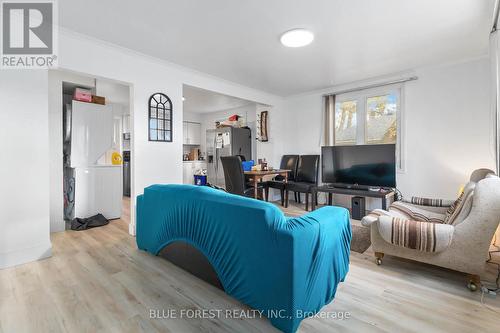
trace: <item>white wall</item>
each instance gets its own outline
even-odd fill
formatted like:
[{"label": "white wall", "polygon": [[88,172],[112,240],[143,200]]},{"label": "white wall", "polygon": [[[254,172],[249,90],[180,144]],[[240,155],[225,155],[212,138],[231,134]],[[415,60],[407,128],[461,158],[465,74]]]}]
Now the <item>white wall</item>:
[{"label": "white wall", "polygon": [[460,64],[423,69],[418,72],[419,80],[407,86],[406,91],[406,173],[398,176],[398,186],[407,194],[453,198],[457,196],[460,185],[466,182],[469,175],[474,169],[482,167],[494,169],[494,137],[490,99],[490,74],[489,61],[487,58]]},{"label": "white wall", "polygon": [[197,122],[200,123],[203,121],[202,116],[202,114],[198,113],[188,112],[184,111],[183,116],[183,121]]},{"label": "white wall", "polygon": [[51,245],[49,235],[49,147],[48,76],[47,71],[37,70],[4,70],[0,75],[0,146],[1,150],[0,181],[0,269],[7,267],[50,256],[51,252]]},{"label": "white wall", "polygon": [[[407,196],[415,195],[448,198],[455,198],[460,185],[467,181],[467,177],[473,169],[481,167],[494,168],[493,132],[490,104],[489,61],[486,57],[463,63],[417,69],[412,74],[417,75],[419,80],[405,83],[403,109],[404,107],[405,122],[403,129],[405,137],[406,172],[397,174],[398,188]],[[322,113],[322,94],[349,87],[347,85],[287,98],[284,107],[287,113],[287,118],[294,120],[295,132],[301,134],[290,139],[290,143],[283,149],[288,153],[320,153],[320,144]],[[356,83],[363,86],[369,82]],[[381,205],[375,202],[375,206]]]}]

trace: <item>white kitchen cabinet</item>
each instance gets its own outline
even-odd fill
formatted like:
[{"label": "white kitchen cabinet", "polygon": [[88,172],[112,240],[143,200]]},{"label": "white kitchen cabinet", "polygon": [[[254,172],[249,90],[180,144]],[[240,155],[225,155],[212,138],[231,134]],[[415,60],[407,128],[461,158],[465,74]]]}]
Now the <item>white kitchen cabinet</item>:
[{"label": "white kitchen cabinet", "polygon": [[183,122],[183,144],[194,145],[200,145],[201,143],[201,125],[200,123],[188,122]]},{"label": "white kitchen cabinet", "polygon": [[183,144],[188,144],[188,122],[183,122]]},{"label": "white kitchen cabinet", "polygon": [[197,123],[188,123],[189,144],[198,145],[202,144],[201,143],[201,124]]}]

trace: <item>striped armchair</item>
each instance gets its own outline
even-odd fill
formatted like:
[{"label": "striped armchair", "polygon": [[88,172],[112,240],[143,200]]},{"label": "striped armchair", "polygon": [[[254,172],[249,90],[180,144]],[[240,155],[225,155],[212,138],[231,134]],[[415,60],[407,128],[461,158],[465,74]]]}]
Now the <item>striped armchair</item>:
[{"label": "striped armchair", "polygon": [[493,171],[486,169],[478,169],[472,173],[469,183],[465,187],[459,198],[453,201],[447,200],[412,197],[411,199],[394,202],[387,211],[379,209],[374,210],[362,219],[362,225],[371,226],[371,241],[377,264],[381,264],[384,254],[392,255],[448,268],[469,274],[468,289],[475,290],[480,282],[480,276],[484,271],[485,265],[488,255],[489,246],[500,221],[500,179]]}]

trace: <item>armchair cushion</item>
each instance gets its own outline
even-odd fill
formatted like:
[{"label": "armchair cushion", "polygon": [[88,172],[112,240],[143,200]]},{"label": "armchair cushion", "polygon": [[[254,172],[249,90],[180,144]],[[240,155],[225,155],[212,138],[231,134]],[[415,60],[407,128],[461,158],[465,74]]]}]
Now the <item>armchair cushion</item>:
[{"label": "armchair cushion", "polygon": [[425,209],[426,207],[407,203],[402,201],[396,201],[389,207],[389,211],[394,211],[398,212],[400,216],[396,216],[403,218],[416,221],[436,223],[444,223],[446,215],[429,209]]},{"label": "armchair cushion", "polygon": [[445,223],[453,225],[456,225],[463,221],[469,214],[472,208],[473,195],[476,183],[470,182],[464,187],[464,191],[460,195],[458,199],[448,208],[445,219]]},{"label": "armchair cushion", "polygon": [[433,199],[429,198],[425,198],[413,196],[410,200],[406,199],[401,200],[404,202],[421,206],[438,207],[449,207],[453,204],[453,200]]},{"label": "armchair cushion", "polygon": [[378,229],[381,236],[385,241],[394,245],[425,252],[440,252],[447,248],[451,243],[454,231],[454,227],[450,225],[428,222],[417,221],[387,216],[380,216],[378,220]]}]

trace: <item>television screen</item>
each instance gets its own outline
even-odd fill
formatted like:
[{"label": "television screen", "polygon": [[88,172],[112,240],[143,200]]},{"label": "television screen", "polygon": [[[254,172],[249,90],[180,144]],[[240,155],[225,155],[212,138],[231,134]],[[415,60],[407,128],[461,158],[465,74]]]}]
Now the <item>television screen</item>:
[{"label": "television screen", "polygon": [[333,146],[322,147],[322,179],[323,183],[384,187],[396,187],[396,151],[395,144],[382,144],[378,145]]}]

